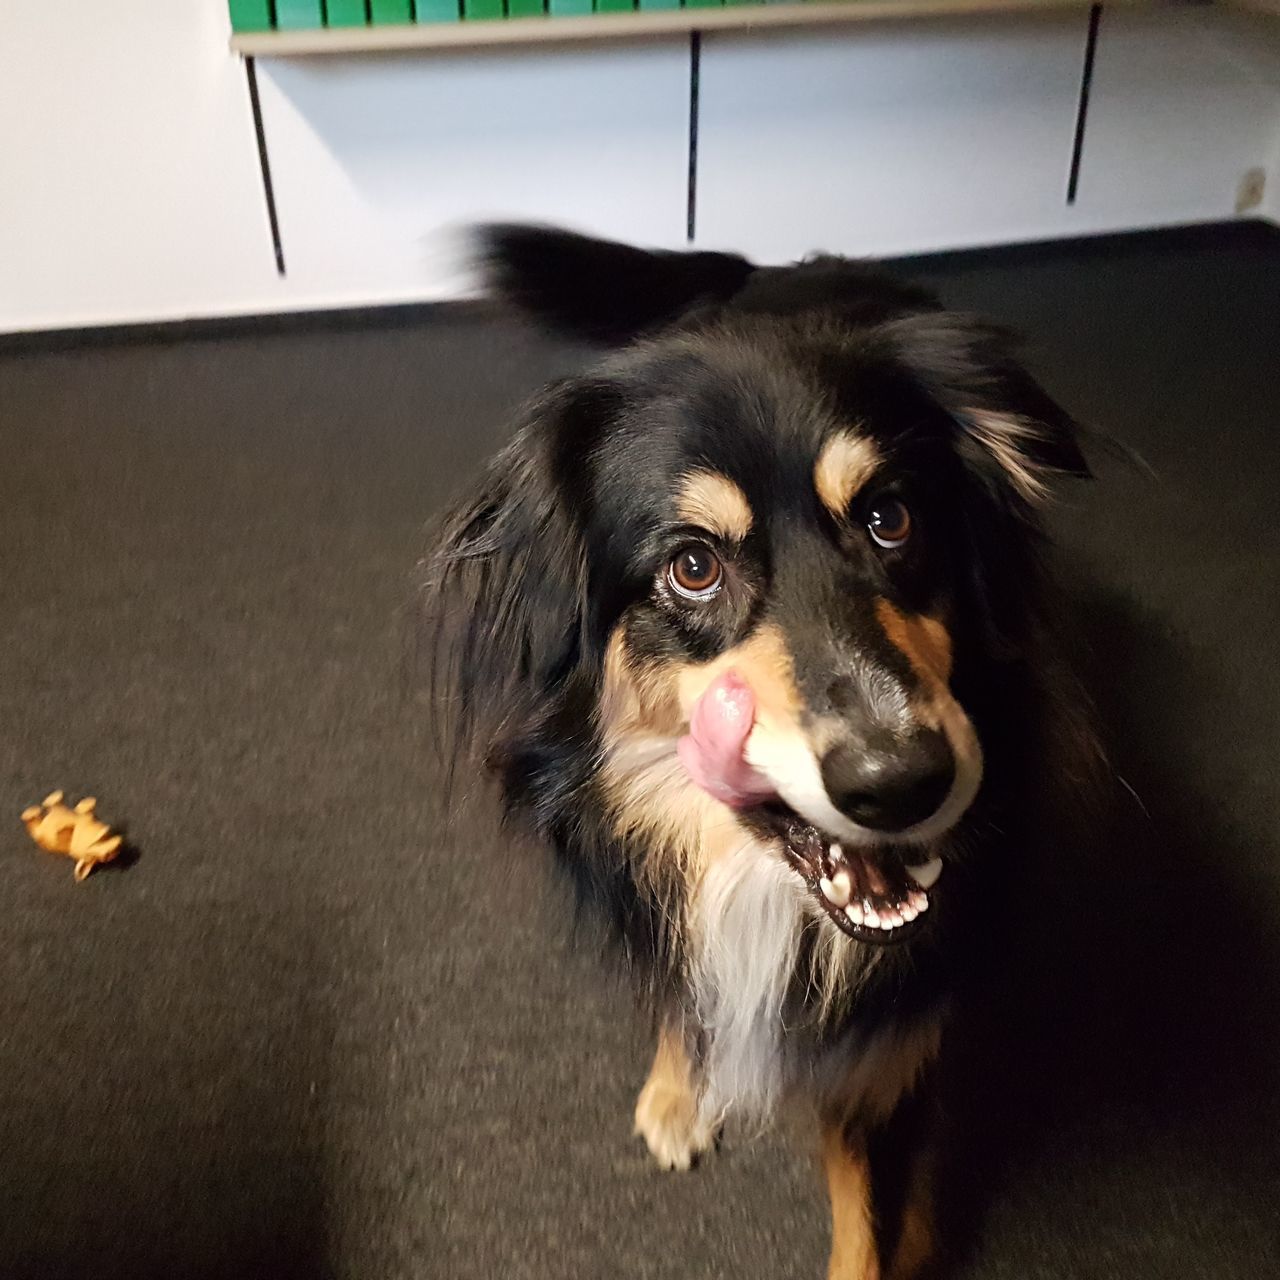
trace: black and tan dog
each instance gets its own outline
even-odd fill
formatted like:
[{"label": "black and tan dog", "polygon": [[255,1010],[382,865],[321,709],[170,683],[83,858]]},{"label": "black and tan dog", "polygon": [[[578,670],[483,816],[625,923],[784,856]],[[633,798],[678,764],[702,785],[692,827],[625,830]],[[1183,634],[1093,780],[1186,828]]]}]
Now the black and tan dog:
[{"label": "black and tan dog", "polygon": [[[661,1166],[687,1169],[729,1117],[758,1122],[784,1106],[806,1108],[820,1123],[833,1213],[832,1277],[918,1276],[936,1257],[929,1136],[917,1121],[950,1002],[1051,742],[1074,733],[1052,653],[1039,509],[1055,476],[1086,474],[1073,423],[1018,364],[999,331],[940,309],[930,295],[838,258],[767,270],[725,254],[654,254],[547,230],[504,226],[484,233],[493,286],[546,324],[617,348],[585,375],[552,386],[529,409],[519,433],[447,522],[427,567],[427,605],[437,691],[455,747],[479,746],[499,770],[508,802],[554,846],[588,906],[615,932],[659,1025],[657,1051],[634,1121]],[[879,1193],[876,1152],[891,1141],[900,1176],[892,1210]]]}]

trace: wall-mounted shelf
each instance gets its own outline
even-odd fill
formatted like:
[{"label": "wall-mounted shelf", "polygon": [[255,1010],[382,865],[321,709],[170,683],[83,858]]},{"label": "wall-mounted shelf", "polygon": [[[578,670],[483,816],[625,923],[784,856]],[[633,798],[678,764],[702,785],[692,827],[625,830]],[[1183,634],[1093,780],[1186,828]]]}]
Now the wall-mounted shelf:
[{"label": "wall-mounted shelf", "polygon": [[[542,43],[630,39],[696,31],[801,27],[936,16],[974,16],[986,14],[1046,12],[1090,8],[1089,0],[838,0],[826,3],[748,3],[722,5],[589,13],[578,16],[543,15],[475,20],[423,22],[404,24],[240,32],[232,37],[232,50],[248,56],[277,57],[368,53]],[[1118,0],[1132,4],[1143,0]]]}]

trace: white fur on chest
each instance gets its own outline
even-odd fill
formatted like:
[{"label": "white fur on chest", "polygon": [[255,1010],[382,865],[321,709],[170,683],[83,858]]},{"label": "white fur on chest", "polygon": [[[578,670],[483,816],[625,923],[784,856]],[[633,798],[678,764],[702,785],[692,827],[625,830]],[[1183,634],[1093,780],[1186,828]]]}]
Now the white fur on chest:
[{"label": "white fur on chest", "polygon": [[[693,904],[693,993],[699,1021],[706,1035],[700,1108],[703,1121],[715,1127],[731,1114],[754,1124],[767,1123],[789,1086],[784,1003],[794,976],[802,931],[817,922],[823,964],[817,1000],[825,1004],[851,976],[850,968],[861,948],[830,925],[812,905],[808,889],[776,849],[750,839],[737,852],[712,864],[701,882]],[[815,1104],[834,1111],[861,1112],[877,1120],[886,1119],[938,1050],[940,1023],[933,1019],[909,1028],[886,1027],[868,1039],[852,1034],[828,1048],[821,1063],[792,1061],[792,1067],[804,1067]]]},{"label": "white fur on chest", "polygon": [[773,1111],[783,1089],[783,1005],[794,970],[806,912],[806,888],[776,850],[749,839],[739,851],[712,864],[699,886],[694,903],[693,990],[698,1018],[706,1034],[702,1112],[709,1121],[716,1124],[730,1111],[764,1121]]}]

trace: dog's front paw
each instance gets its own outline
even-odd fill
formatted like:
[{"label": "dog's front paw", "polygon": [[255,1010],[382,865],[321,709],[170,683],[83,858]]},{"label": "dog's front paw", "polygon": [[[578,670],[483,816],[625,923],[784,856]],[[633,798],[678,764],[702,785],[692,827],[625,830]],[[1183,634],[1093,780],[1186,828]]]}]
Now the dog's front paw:
[{"label": "dog's front paw", "polygon": [[635,1109],[635,1133],[644,1138],[649,1150],[663,1170],[689,1170],[699,1155],[712,1147],[715,1137],[714,1130],[700,1117],[696,1098],[688,1087],[670,1080],[651,1078],[640,1092]]}]

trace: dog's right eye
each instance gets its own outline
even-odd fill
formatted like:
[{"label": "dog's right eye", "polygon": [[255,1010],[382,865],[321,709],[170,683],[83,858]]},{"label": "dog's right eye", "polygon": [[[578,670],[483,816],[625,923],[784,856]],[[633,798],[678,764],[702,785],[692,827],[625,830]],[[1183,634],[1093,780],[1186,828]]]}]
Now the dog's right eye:
[{"label": "dog's right eye", "polygon": [[703,544],[693,544],[684,548],[670,561],[667,573],[668,581],[675,592],[688,599],[697,600],[708,599],[719,591],[723,578],[723,566],[717,554],[709,547]]}]

